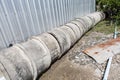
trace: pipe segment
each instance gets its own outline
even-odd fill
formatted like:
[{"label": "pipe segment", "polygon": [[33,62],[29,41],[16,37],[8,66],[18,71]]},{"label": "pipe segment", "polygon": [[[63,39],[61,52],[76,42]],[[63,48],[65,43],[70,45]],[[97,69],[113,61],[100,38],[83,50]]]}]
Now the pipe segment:
[{"label": "pipe segment", "polygon": [[51,34],[55,37],[58,42],[60,47],[60,51],[61,51],[59,55],[60,58],[63,54],[65,52],[69,49],[71,45],[71,41],[69,35],[65,33],[67,32],[65,32],[59,28],[56,28],[55,30],[48,32]]},{"label": "pipe segment", "polygon": [[32,75],[35,76],[35,78],[36,78],[38,74],[42,73],[45,69],[49,67],[51,62],[51,58],[50,53],[48,49],[45,45],[45,44],[40,41],[34,39],[30,39],[32,40],[29,40],[23,43],[15,45],[18,47],[24,52],[27,57],[28,55],[28,57],[30,60],[33,67],[34,74]]},{"label": "pipe segment", "polygon": [[64,53],[70,49],[70,47],[74,45],[77,40],[79,40],[82,35],[99,22],[105,18],[105,14],[102,12],[96,12],[91,14],[90,14],[80,18],[75,19],[64,25],[51,31],[44,33],[40,34],[42,35],[37,35],[30,38],[25,42],[18,44],[16,44],[11,47],[0,51],[0,79],[9,80],[36,80],[37,77],[47,69],[51,64],[53,62],[60,58]]},{"label": "pipe segment", "polygon": [[71,28],[67,26],[62,26],[58,29],[60,29],[66,33],[67,34],[68,34],[69,39],[70,37],[71,45],[72,45],[76,42],[77,38],[75,34]]},{"label": "pipe segment", "polygon": [[48,33],[43,33],[43,34],[31,37],[30,39],[34,39],[40,41],[45,44],[45,45],[48,49],[50,53],[51,59],[52,63],[53,62],[57,59],[58,59],[58,57],[60,53],[60,47],[57,40],[55,40],[57,39],[50,34]]},{"label": "pipe segment", "polygon": [[80,38],[81,34],[79,29],[78,26],[73,23],[68,23],[64,25],[67,26],[72,29],[75,35],[77,40]]},{"label": "pipe segment", "polygon": [[[80,32],[80,36],[83,35],[81,34],[85,32],[85,25],[80,22],[76,20],[70,22],[73,23],[76,25],[78,26],[76,27],[78,27]],[[82,27],[81,28],[81,26],[82,26]]]},{"label": "pipe segment", "polygon": [[[3,71],[4,77],[5,75],[6,80],[28,80],[32,78],[33,76],[33,72],[32,68],[31,63],[28,58],[28,57],[25,56],[23,51],[18,48],[19,47],[14,46],[13,47],[3,50],[0,52],[0,65],[1,63],[0,67],[1,65],[0,69],[2,73]],[[1,68],[2,66],[4,68]]]}]

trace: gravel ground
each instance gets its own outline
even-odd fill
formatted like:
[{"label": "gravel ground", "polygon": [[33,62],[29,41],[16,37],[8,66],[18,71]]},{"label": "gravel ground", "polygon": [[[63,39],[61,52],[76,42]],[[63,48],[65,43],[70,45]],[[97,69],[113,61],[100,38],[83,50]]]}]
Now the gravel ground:
[{"label": "gravel ground", "polygon": [[[104,73],[105,68],[106,64],[106,62],[105,62],[101,64],[96,63],[92,58],[83,53],[81,53],[81,51],[88,47],[93,46],[96,44],[98,44],[106,41],[112,38],[113,35],[111,34],[106,35],[102,33],[94,32],[89,32],[81,38],[67,53],[65,56],[64,56],[59,60],[52,65],[49,70],[42,75],[39,80],[101,80]],[[108,80],[120,80],[120,54],[113,56],[113,59]]]}]

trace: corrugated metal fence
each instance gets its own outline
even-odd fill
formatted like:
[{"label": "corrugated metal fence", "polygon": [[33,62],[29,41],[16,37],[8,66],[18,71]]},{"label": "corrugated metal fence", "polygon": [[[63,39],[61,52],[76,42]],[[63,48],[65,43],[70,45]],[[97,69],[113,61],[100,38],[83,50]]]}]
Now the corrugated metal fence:
[{"label": "corrugated metal fence", "polygon": [[47,31],[64,24],[77,17],[79,17],[90,13],[95,11],[95,0],[0,0],[0,49],[4,48],[10,45],[11,44],[17,43],[23,41],[24,41],[29,37],[33,35],[36,35],[41,33]]}]

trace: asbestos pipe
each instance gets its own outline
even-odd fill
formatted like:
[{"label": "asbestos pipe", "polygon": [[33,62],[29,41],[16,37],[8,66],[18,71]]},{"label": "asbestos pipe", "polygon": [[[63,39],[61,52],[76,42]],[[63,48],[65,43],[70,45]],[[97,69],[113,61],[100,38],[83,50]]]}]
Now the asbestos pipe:
[{"label": "asbestos pipe", "polygon": [[99,22],[104,19],[105,14],[101,12],[97,12],[90,14],[85,16],[85,17],[78,18],[69,22],[62,26],[51,31],[44,33],[40,34],[42,35],[37,35],[30,38],[25,42],[18,44],[16,44],[9,48],[0,51],[0,80],[36,80],[37,77],[46,70],[50,66],[52,62],[56,61],[58,59],[75,44],[75,42],[79,40],[82,35]]}]

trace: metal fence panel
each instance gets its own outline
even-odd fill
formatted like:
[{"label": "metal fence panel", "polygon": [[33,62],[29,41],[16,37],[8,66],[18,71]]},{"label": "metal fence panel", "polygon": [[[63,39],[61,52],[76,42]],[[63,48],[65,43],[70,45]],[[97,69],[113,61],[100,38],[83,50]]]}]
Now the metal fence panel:
[{"label": "metal fence panel", "polygon": [[77,17],[78,17],[91,13],[95,11],[95,0],[0,0],[0,49],[7,47],[11,44],[13,44],[21,42],[27,40],[30,36],[37,35],[43,32],[53,29],[62,25]]}]

